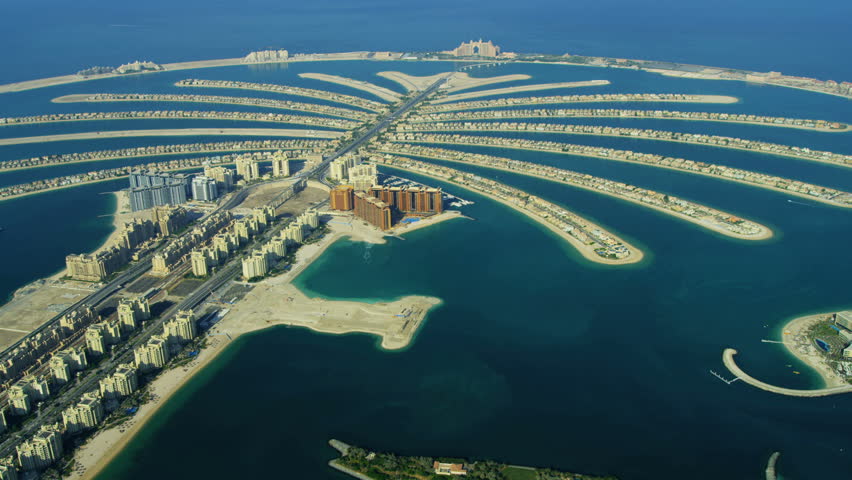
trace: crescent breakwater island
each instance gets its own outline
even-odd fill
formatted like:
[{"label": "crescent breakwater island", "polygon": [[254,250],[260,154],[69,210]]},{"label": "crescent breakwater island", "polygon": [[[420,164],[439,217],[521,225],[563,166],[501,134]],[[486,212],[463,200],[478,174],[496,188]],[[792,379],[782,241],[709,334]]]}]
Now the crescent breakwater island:
[{"label": "crescent breakwater island", "polygon": [[151,62],[135,62],[115,68],[100,68],[85,70],[73,75],[66,75],[0,85],[0,93],[15,92],[66,84],[129,75],[154,74],[158,72],[233,66],[320,61],[372,60],[379,61],[408,61],[415,59],[422,61],[460,61],[474,63],[527,63],[639,70],[687,79],[740,81],[750,83],[797,89],[847,98],[852,98],[852,81],[821,80],[799,76],[788,76],[776,71],[762,72],[660,61],[569,54],[496,52],[487,54],[465,50],[463,45],[455,50],[440,52],[384,52],[363,51],[328,53],[299,53],[291,56],[288,50],[267,50],[251,52],[244,57],[158,64]]},{"label": "crescent breakwater island", "polygon": [[852,196],[848,193],[826,187],[821,187],[798,181],[735,168],[678,158],[665,157],[660,155],[590,146],[510,138],[431,134],[408,133],[387,135],[387,140],[396,143],[412,143],[458,145],[536,151],[565,155],[589,157],[620,162],[626,162],[714,177],[760,187],[808,196],[808,198],[836,206],[852,207]]},{"label": "crescent breakwater island", "polygon": [[[333,117],[349,123],[350,129],[309,131],[326,140],[297,139],[163,145],[46,156],[0,162],[0,171],[51,166],[127,158],[190,155],[194,158],[145,161],[151,172],[125,166],[16,185],[0,191],[7,198],[129,175],[128,206],[141,216],[125,224],[116,242],[94,255],[68,255],[68,274],[91,291],[0,353],[0,404],[10,407],[13,435],[0,436],[0,459],[14,457],[13,464],[24,471],[67,468],[75,478],[92,478],[180,386],[240,335],[278,325],[300,326],[328,333],[362,332],[380,337],[379,345],[389,350],[407,347],[441,299],[414,295],[382,303],[328,301],[307,297],[290,282],[341,238],[374,243],[465,215],[442,210],[444,203],[463,206],[469,202],[402,178],[382,186],[378,169],[405,172],[433,179],[501,203],[551,231],[589,261],[614,267],[640,266],[645,253],[616,234],[563,206],[485,176],[437,164],[444,161],[515,172],[592,190],[655,209],[731,237],[758,240],[772,235],[767,227],[697,203],[634,186],[528,162],[409,144],[438,143],[543,151],[627,161],[697,173],[790,191],[844,207],[850,194],[805,183],[707,164],[613,149],[505,138],[426,134],[405,130],[428,124],[410,121],[431,114],[498,106],[615,102],[736,103],[736,97],[672,93],[576,95],[457,102],[484,94],[473,91],[445,104],[449,92],[533,78],[522,74],[478,79],[457,70],[423,78],[387,71],[382,77],[399,82],[407,95],[368,82],[325,74],[299,74],[304,78],[341,84],[378,97],[382,102],[287,85],[191,79],[174,84],[184,88],[225,88],[313,98],[353,108],[345,108],[268,98],[158,94],[88,94],[59,96],[56,102],[196,102],[290,110]],[[83,72],[71,80],[24,82],[0,89],[0,93],[85,80],[190,68],[322,60],[403,60],[406,56],[392,52],[290,56],[284,50],[253,53],[243,59],[167,65],[145,64]],[[602,80],[486,89],[489,96],[544,89],[603,85]],[[202,129],[95,132],[70,135],[88,139],[198,131]],[[468,58],[464,53],[443,52],[426,58],[482,64],[484,58]],[[45,441],[62,444],[80,447],[70,456],[38,449]],[[288,135],[287,129],[209,129],[213,135],[252,131]],[[192,177],[167,171],[204,166],[204,175]],[[502,54],[486,61],[531,61],[530,56]],[[830,152],[814,152],[813,157],[841,164]],[[291,173],[290,159],[305,158],[304,168]],[[38,141],[70,137],[49,134]],[[236,172],[222,166],[234,162]],[[137,115],[134,111],[107,115]]]},{"label": "crescent breakwater island", "polygon": [[757,380],[744,372],[736,363],[734,358],[738,351],[730,348],[723,350],[723,363],[735,377],[748,384],[767,391],[783,395],[805,397],[814,397],[848,393],[852,393],[852,362],[847,361],[852,357],[852,310],[840,311],[801,316],[791,320],[782,328],[780,342],[789,353],[818,373],[824,384],[823,388],[804,390],[780,387]]},{"label": "crescent breakwater island", "polygon": [[398,126],[398,130],[403,134],[407,132],[461,132],[546,133],[611,137],[627,137],[631,139],[652,140],[668,142],[694,144],[719,148],[725,148],[769,154],[845,166],[852,168],[852,156],[807,148],[722,136],[675,132],[646,129],[612,127],[606,126],[551,124],[540,123],[484,122],[464,122],[462,123],[436,123]]},{"label": "crescent breakwater island", "polygon": [[467,164],[540,178],[604,194],[655,210],[727,236],[747,240],[764,240],[772,237],[771,229],[754,221],[746,220],[716,209],[660,192],[646,190],[634,186],[568,170],[551,167],[534,163],[484,155],[462,153],[457,151],[401,144],[373,145],[378,152],[387,154],[418,156],[437,160]]},{"label": "crescent breakwater island", "polygon": [[420,123],[501,120],[509,119],[554,118],[606,118],[629,119],[681,120],[733,123],[811,130],[823,132],[846,132],[852,130],[848,124],[819,120],[754,115],[711,112],[699,112],[656,110],[592,109],[516,109],[502,110],[483,110],[460,113],[440,113],[409,117],[408,122],[412,124]]}]

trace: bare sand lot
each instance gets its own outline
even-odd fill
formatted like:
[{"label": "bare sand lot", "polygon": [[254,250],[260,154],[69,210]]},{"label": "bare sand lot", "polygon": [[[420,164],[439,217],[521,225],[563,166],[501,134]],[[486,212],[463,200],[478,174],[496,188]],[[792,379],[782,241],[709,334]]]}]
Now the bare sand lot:
[{"label": "bare sand lot", "polygon": [[322,81],[342,85],[369,93],[391,103],[397,102],[401,98],[400,94],[391,90],[371,83],[349,78],[332,75],[315,73],[300,73],[299,77]]}]

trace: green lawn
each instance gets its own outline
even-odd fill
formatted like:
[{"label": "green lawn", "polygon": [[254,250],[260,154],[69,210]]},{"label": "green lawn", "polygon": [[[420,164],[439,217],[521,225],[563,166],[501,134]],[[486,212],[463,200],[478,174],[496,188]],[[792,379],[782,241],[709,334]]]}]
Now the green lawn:
[{"label": "green lawn", "polygon": [[503,469],[504,476],[508,480],[536,480],[537,476],[534,469],[520,468],[518,467],[508,466]]}]

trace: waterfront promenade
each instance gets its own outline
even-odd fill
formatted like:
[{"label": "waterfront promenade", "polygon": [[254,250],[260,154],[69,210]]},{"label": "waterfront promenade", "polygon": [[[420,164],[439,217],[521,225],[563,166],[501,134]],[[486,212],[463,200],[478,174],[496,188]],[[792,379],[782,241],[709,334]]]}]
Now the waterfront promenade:
[{"label": "waterfront promenade", "polygon": [[373,117],[372,113],[343,108],[317,104],[263,98],[196,95],[164,94],[72,94],[55,98],[51,101],[58,103],[103,102],[178,102],[235,105],[297,111],[344,118],[352,120],[365,121]]},{"label": "waterfront promenade", "polygon": [[723,351],[723,362],[726,367],[731,373],[744,382],[757,388],[770,392],[782,395],[798,397],[820,397],[848,393],[852,393],[852,385],[847,385],[809,390],[792,389],[788,388],[775,386],[758,380],[744,372],[736,363],[734,357],[738,353],[736,349],[728,348]]}]

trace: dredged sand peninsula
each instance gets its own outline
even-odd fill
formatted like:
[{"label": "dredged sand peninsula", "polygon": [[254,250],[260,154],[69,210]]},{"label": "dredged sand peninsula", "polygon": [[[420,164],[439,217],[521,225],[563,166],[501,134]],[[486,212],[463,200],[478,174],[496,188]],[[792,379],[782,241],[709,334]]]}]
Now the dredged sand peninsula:
[{"label": "dredged sand peninsula", "polygon": [[395,82],[402,86],[409,92],[424,90],[444,76],[450,75],[446,85],[446,92],[453,92],[492,84],[531,79],[531,76],[524,74],[515,74],[492,77],[486,77],[482,78],[472,77],[468,74],[464,72],[446,72],[428,76],[415,76],[396,71],[384,71],[376,74],[379,76]]},{"label": "dredged sand peninsula", "polygon": [[334,75],[315,73],[300,73],[299,77],[322,81],[342,85],[369,93],[388,102],[394,103],[400,100],[402,95],[394,91],[369,82],[362,81]]},{"label": "dredged sand peninsula", "polygon": [[334,139],[342,136],[344,132],[321,130],[286,129],[267,129],[251,128],[247,129],[233,128],[190,128],[188,129],[176,129],[126,130],[87,132],[68,134],[62,134],[28,137],[6,138],[0,139],[0,145],[13,145],[50,142],[80,140],[88,140],[123,137],[195,136],[247,136],[311,138]]},{"label": "dredged sand peninsula", "polygon": [[[161,373],[149,387],[153,400],[141,406],[135,416],[123,425],[100,431],[76,451],[75,458],[79,465],[67,479],[92,479],[120,452],[167,401],[179,389],[242,335],[280,325],[303,326],[319,332],[338,334],[361,332],[380,336],[382,348],[390,350],[401,349],[409,345],[431,309],[440,304],[441,299],[424,296],[407,296],[391,302],[369,304],[355,301],[335,301],[308,297],[290,283],[338,240],[345,237],[370,243],[385,243],[384,234],[357,222],[328,224],[333,231],[317,243],[304,246],[297,251],[295,263],[289,272],[261,282],[239,302],[232,309],[210,332],[209,343],[191,363]],[[462,217],[456,212],[442,217],[430,224]]]}]

